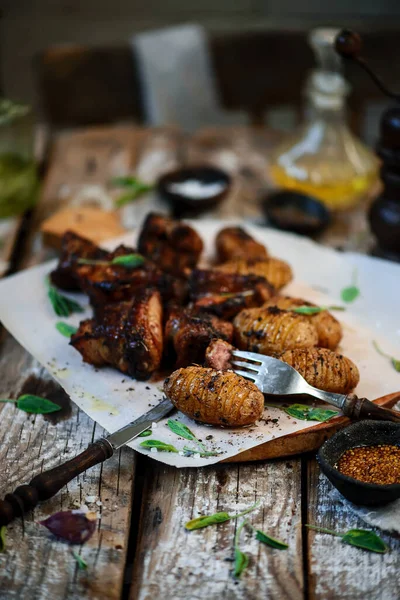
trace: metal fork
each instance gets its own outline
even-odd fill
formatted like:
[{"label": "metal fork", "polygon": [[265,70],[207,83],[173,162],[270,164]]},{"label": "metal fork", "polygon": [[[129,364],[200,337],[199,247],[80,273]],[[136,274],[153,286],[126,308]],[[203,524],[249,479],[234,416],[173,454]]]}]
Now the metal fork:
[{"label": "metal fork", "polygon": [[306,381],[293,367],[278,359],[256,353],[233,350],[231,363],[235,373],[253,381],[263,394],[283,396],[294,396],[305,395],[320,399],[340,409],[344,415],[352,419],[374,419],[390,421],[400,423],[400,412],[384,408],[377,405],[365,398],[359,398],[354,394],[345,395],[323,391],[310,385]]}]

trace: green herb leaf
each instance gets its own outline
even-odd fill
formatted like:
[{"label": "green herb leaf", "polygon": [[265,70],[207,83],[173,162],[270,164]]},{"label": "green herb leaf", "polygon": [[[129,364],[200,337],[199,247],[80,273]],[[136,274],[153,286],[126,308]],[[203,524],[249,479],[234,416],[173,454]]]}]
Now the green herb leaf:
[{"label": "green herb leaf", "polygon": [[69,338],[78,331],[78,328],[67,323],[63,322],[59,321],[61,322],[57,322],[55,326],[58,331],[64,336],[68,338]]},{"label": "green herb leaf", "polygon": [[56,412],[61,410],[61,407],[57,404],[47,399],[42,397],[29,394],[25,394],[20,396],[17,400],[16,405],[19,409],[31,414],[46,414]]},{"label": "green herb leaf", "polygon": [[76,561],[79,569],[82,570],[86,570],[88,566],[86,562],[76,551],[72,551],[72,554]]},{"label": "green herb leaf", "polygon": [[145,258],[139,254],[134,253],[130,254],[114,257],[110,264],[123,266],[127,268],[135,268],[141,265],[145,262]]},{"label": "green herb leaf", "polygon": [[352,281],[351,285],[344,288],[341,292],[341,297],[344,302],[349,303],[353,302],[360,294],[360,291],[357,285],[357,269],[354,269],[352,277]]},{"label": "green herb leaf", "polygon": [[345,533],[342,537],[342,541],[348,544],[377,553],[383,553],[387,552],[388,548],[381,538],[374,533],[375,532],[359,529],[351,529]]},{"label": "green herb leaf", "polygon": [[391,360],[391,362],[393,366],[397,372],[400,372],[400,360],[396,359],[392,357]]},{"label": "green herb leaf", "polygon": [[283,409],[286,413],[295,418],[301,420],[307,420],[323,422],[327,421],[334,417],[338,415],[338,411],[327,409],[318,408],[310,407],[306,405],[298,404],[294,404]]},{"label": "green herb leaf", "polygon": [[147,440],[140,443],[140,446],[147,449],[156,448],[158,451],[173,452],[177,453],[178,451],[173,445],[167,444],[161,441],[157,440]]},{"label": "green herb leaf", "polygon": [[83,312],[83,308],[80,304],[73,300],[59,293],[55,286],[52,285],[49,278],[47,278],[48,296],[54,311],[57,316],[69,317],[73,312]]},{"label": "green herb leaf", "polygon": [[150,191],[154,188],[154,185],[144,183],[135,177],[128,176],[126,177],[116,177],[111,180],[111,184],[117,187],[125,188],[127,192],[119,197],[116,201],[116,206],[120,207],[134,200],[143,194]]},{"label": "green herb leaf", "polygon": [[208,515],[198,517],[189,521],[185,525],[186,530],[195,530],[213,525],[216,525],[230,520],[231,516],[226,512],[219,512],[212,515]]},{"label": "green herb leaf", "polygon": [[249,558],[247,554],[243,553],[240,549],[236,547],[234,555],[235,559],[235,564],[234,577],[236,578],[240,578],[240,577],[243,572],[247,567],[249,563]]},{"label": "green herb leaf", "polygon": [[106,266],[117,265],[132,269],[142,265],[145,261],[145,258],[141,255],[136,253],[127,254],[115,257],[110,261],[98,260],[81,258],[77,260],[78,264],[86,265],[101,266]]},{"label": "green herb leaf", "polygon": [[397,359],[382,351],[375,340],[372,341],[373,345],[376,351],[381,355],[389,359],[390,359],[392,365],[397,372],[400,372],[400,360]]},{"label": "green herb leaf", "polygon": [[329,529],[307,524],[306,527],[322,533],[326,533],[341,538],[343,542],[373,552],[380,553],[384,553],[389,549],[380,537],[375,534],[374,532],[360,529],[352,529],[343,534]]},{"label": "green herb leaf", "polygon": [[186,529],[197,529],[211,525],[217,524],[229,520],[233,520],[245,515],[251,512],[256,509],[259,505],[259,501],[247,509],[239,513],[234,515],[230,515],[226,512],[222,512],[216,513],[212,515],[207,515],[199,517],[190,521],[185,525]]},{"label": "green herb leaf", "polygon": [[256,532],[256,539],[261,542],[267,545],[280,550],[287,549],[288,545],[287,544],[276,539],[268,535],[260,530],[255,530]]},{"label": "green herb leaf", "polygon": [[137,437],[147,437],[151,435],[152,435],[152,430],[150,429],[148,429],[140,433]]},{"label": "green herb leaf", "polygon": [[6,526],[2,526],[0,529],[0,551],[1,553],[5,552],[6,546],[6,536],[7,530]]},{"label": "green herb leaf", "polygon": [[360,295],[360,291],[358,287],[356,286],[350,286],[343,289],[342,288],[341,294],[341,298],[344,302],[349,303],[353,302]]},{"label": "green herb leaf", "polygon": [[218,453],[216,452],[209,451],[197,449],[195,448],[191,448],[187,446],[184,446],[183,450],[188,454],[190,455],[199,454],[201,457],[218,456]]},{"label": "green herb leaf", "polygon": [[169,419],[167,423],[170,430],[177,435],[191,441],[192,440],[196,439],[195,434],[184,424],[177,420]]},{"label": "green herb leaf", "polygon": [[345,307],[339,306],[309,306],[303,305],[305,306],[292,307],[287,310],[300,314],[308,315],[312,315],[320,313],[326,311],[346,311]]}]

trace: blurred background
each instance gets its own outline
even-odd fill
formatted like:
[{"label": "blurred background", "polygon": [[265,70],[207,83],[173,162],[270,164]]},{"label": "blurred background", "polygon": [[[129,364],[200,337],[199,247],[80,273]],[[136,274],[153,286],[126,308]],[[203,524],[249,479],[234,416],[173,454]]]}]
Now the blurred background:
[{"label": "blurred background", "polygon": [[[329,3],[316,0],[237,0],[233,2],[226,0],[118,0],[8,0],[1,0],[0,70],[3,92],[6,96],[33,105],[43,113],[44,109],[37,78],[38,64],[32,69],[33,61],[47,48],[54,45],[85,45],[93,47],[127,46],[135,33],[155,30],[190,22],[203,26],[207,35],[212,39],[236,35],[236,46],[232,41],[226,52],[235,55],[232,65],[227,59],[221,46],[212,48],[211,61],[217,64],[217,92],[221,89],[226,110],[240,109],[239,103],[228,97],[232,90],[223,89],[228,76],[223,71],[233,68],[236,61],[239,76],[249,65],[241,67],[237,48],[238,38],[248,36],[252,32],[257,36],[251,49],[251,39],[247,38],[248,61],[257,60],[258,68],[253,67],[253,76],[267,81],[270,74],[271,56],[262,55],[269,50],[262,41],[263,31],[306,31],[318,25],[342,26],[347,25],[366,31],[391,30],[400,31],[400,3],[396,0],[335,0]],[[375,117],[382,110],[372,102],[368,109],[370,126],[363,129],[363,136],[368,142],[376,134]],[[293,122],[289,110],[280,114],[267,117],[278,127],[290,128]],[[304,57],[293,52],[291,56],[290,74],[299,60],[299,69],[304,69]],[[280,63],[278,76],[284,79],[285,73]],[[375,56],[375,66],[380,67],[378,51]],[[390,69],[395,70],[397,60],[390,62]],[[141,119],[140,109],[135,118]]]}]

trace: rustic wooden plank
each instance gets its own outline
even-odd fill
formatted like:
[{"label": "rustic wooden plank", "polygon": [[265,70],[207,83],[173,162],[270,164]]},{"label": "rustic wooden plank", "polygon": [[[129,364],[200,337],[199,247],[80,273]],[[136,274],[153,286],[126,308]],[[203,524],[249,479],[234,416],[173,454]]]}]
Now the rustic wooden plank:
[{"label": "rustic wooden plank", "polygon": [[[121,594],[130,520],[132,489],[135,470],[134,451],[125,448],[101,466],[94,467],[72,482],[52,499],[39,505],[35,512],[27,514],[24,526],[19,519],[9,526],[7,534],[7,551],[0,555],[0,587],[2,599],[7,600],[23,596],[37,599],[60,598],[76,599],[87,598],[119,599]],[[0,492],[2,496],[21,484],[26,483],[43,469],[53,467],[80,452],[95,438],[105,433],[91,419],[73,405],[59,386],[52,381],[43,368],[8,335],[4,335],[1,348],[0,369],[0,397],[14,397],[23,391],[46,396],[63,405],[62,416],[64,420],[54,424],[54,417],[30,416],[9,404],[1,405],[0,434]],[[76,508],[85,505],[99,514],[98,528],[89,543],[74,548],[88,563],[88,571],[79,571],[69,545],[57,540],[37,522],[58,511]],[[90,503],[85,499],[92,496],[103,504]]]},{"label": "rustic wooden plank", "polygon": [[[378,600],[397,600],[400,596],[400,582],[398,574],[400,567],[400,538],[396,536],[377,531],[389,546],[391,552],[383,555],[372,553],[343,544],[339,538],[309,530],[308,535],[309,561],[309,598],[317,600],[364,600],[369,597]],[[320,471],[315,460],[311,460],[308,469],[308,522],[340,532],[353,528],[371,529],[371,527],[355,515],[348,506],[334,500],[334,488]]]},{"label": "rustic wooden plank", "polygon": [[[303,594],[300,491],[300,460],[241,465],[221,465],[211,468],[175,470],[149,460],[140,523],[140,530],[130,600],[164,597],[179,600],[207,598],[211,600],[225,598],[237,599],[280,598],[297,599]],[[239,582],[232,578],[233,540],[238,523],[234,521],[188,533],[184,528],[185,522],[200,515],[223,511],[236,513],[258,500],[262,500],[260,509],[249,516],[249,520],[260,529],[289,543],[289,549],[284,551],[273,550],[252,539],[243,530],[241,548],[251,556],[249,566]]]}]

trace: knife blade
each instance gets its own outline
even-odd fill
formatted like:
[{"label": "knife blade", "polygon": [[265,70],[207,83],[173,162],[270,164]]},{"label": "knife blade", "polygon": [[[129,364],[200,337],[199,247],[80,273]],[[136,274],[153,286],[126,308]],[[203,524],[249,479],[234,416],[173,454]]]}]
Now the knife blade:
[{"label": "knife blade", "polygon": [[162,401],[149,411],[140,417],[109,436],[101,439],[111,446],[113,452],[134,439],[144,431],[150,428],[153,422],[157,422],[170,413],[174,409],[174,405],[165,397]]}]

